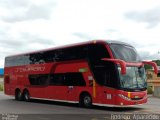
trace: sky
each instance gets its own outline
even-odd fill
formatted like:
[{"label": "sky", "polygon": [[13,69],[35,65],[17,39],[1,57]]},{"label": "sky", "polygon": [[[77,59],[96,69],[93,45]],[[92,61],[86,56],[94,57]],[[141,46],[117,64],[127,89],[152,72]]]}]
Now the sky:
[{"label": "sky", "polygon": [[4,67],[4,58],[9,55],[20,53],[27,52],[59,46],[73,43],[82,42],[90,40],[100,39],[109,40],[116,40],[125,42],[130,44],[134,46],[142,58],[157,56],[160,50],[159,44],[160,38],[160,0],[0,0],[0,67]]}]

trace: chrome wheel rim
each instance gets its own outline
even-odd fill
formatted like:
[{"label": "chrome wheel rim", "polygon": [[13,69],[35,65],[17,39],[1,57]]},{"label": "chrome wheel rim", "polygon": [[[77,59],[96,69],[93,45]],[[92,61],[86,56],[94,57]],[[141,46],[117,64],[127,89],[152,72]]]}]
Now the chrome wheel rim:
[{"label": "chrome wheel rim", "polygon": [[84,104],[87,105],[91,103],[91,98],[88,96],[87,95],[84,99]]}]

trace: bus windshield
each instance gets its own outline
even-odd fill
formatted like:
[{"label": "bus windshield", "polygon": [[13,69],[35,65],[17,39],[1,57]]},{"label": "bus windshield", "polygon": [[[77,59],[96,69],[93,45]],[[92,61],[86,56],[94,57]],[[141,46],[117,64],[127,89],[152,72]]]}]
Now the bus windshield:
[{"label": "bus windshield", "polygon": [[123,60],[127,62],[139,62],[140,60],[139,56],[137,54],[136,50],[132,47],[127,45],[121,44],[110,44],[110,46],[115,58]]},{"label": "bus windshield", "polygon": [[118,69],[120,77],[120,87],[123,89],[133,89],[131,90],[140,89],[146,89],[147,85],[146,87],[146,80],[145,71],[144,67],[127,67],[127,71],[125,75],[122,75],[121,73],[121,69],[119,66]]}]

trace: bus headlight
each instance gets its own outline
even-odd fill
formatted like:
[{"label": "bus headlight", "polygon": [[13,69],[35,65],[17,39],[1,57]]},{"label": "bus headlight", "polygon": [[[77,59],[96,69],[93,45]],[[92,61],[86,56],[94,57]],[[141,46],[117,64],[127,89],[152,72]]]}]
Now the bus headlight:
[{"label": "bus headlight", "polygon": [[124,94],[119,94],[117,95],[123,99],[128,100],[128,101],[132,99],[128,97],[123,95]]}]

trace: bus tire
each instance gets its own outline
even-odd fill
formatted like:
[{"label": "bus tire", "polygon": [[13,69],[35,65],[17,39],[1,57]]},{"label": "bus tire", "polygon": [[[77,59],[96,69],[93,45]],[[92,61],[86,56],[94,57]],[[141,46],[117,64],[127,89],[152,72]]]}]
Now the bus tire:
[{"label": "bus tire", "polygon": [[84,94],[82,94],[80,98],[80,103],[79,101],[80,105],[80,106],[84,107],[89,108],[92,106],[92,99],[90,95],[86,93]]},{"label": "bus tire", "polygon": [[15,92],[15,100],[20,101],[22,100],[22,94],[20,90],[18,88]]},{"label": "bus tire", "polygon": [[30,95],[28,91],[29,90],[25,90],[23,94],[23,97],[24,101],[29,102],[30,100]]}]

